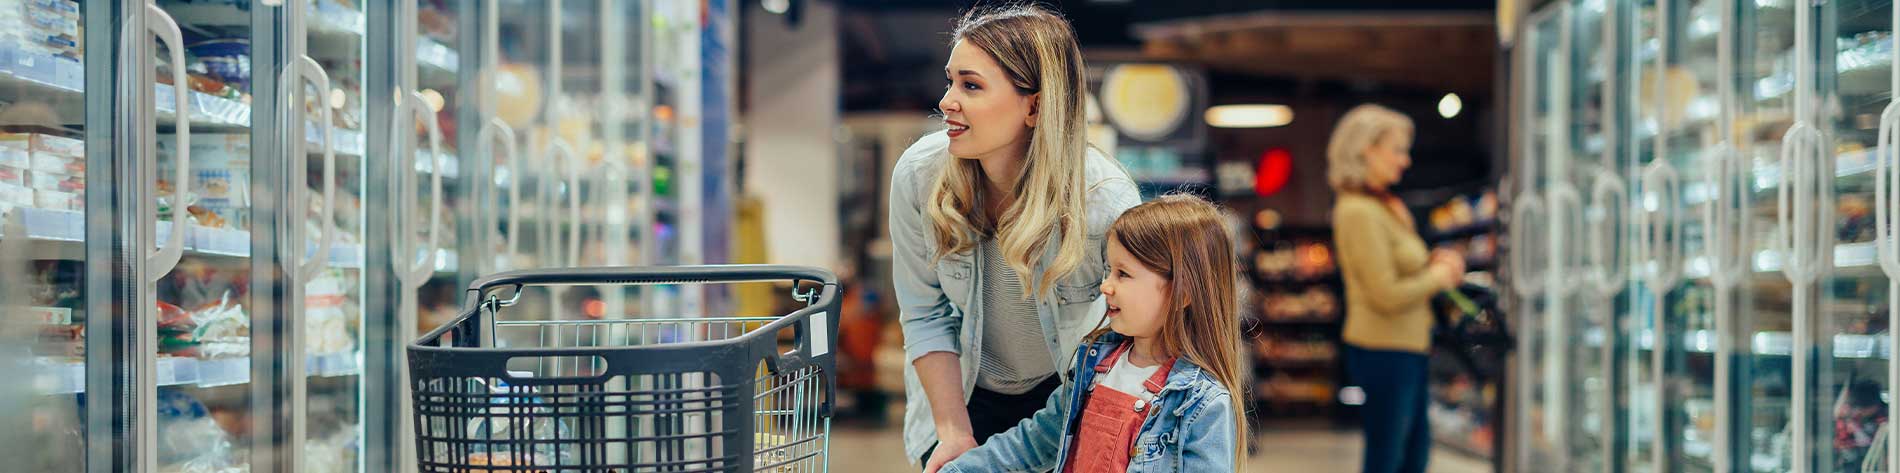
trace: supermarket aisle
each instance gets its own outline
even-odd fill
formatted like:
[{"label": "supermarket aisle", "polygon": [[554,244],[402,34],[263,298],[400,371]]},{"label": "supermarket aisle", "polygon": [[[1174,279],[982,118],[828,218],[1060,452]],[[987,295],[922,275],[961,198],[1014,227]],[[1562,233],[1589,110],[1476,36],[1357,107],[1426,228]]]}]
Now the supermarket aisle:
[{"label": "supermarket aisle", "polygon": [[[1261,451],[1247,464],[1246,472],[1344,473],[1357,471],[1361,447],[1357,430],[1303,429],[1278,429],[1259,434]],[[849,426],[835,428],[832,437],[832,471],[844,473],[904,471],[903,444],[895,430],[875,430]],[[1460,453],[1439,448],[1434,454],[1430,473],[1483,473],[1489,471],[1489,465]]]}]

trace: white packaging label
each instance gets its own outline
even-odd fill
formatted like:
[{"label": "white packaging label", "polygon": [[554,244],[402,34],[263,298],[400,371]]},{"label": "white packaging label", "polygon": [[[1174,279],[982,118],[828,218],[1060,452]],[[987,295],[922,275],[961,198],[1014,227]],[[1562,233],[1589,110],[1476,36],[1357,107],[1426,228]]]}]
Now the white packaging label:
[{"label": "white packaging label", "polygon": [[811,356],[816,357],[828,354],[830,349],[828,315],[826,312],[819,312],[811,316],[808,320],[811,325],[810,330],[812,345],[812,351]]}]

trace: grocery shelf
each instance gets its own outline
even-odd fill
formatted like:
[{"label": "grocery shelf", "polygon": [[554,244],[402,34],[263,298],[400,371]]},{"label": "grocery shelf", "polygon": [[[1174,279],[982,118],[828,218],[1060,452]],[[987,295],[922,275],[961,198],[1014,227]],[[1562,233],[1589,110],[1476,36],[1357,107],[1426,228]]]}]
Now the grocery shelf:
[{"label": "grocery shelf", "polygon": [[[1888,359],[1891,355],[1891,347],[1884,335],[1835,334],[1832,339],[1834,359]],[[1755,333],[1752,338],[1753,354],[1763,356],[1792,356],[1792,333],[1784,331],[1764,331]],[[1708,354],[1715,352],[1716,332],[1709,330],[1694,330],[1681,334],[1683,351],[1690,353]],[[1600,327],[1593,327],[1585,330],[1582,341],[1588,346],[1601,347],[1605,335]],[[1644,329],[1636,333],[1634,340],[1639,350],[1652,350],[1655,343],[1652,330]]]},{"label": "grocery shelf", "polygon": [[[250,383],[251,357],[237,357],[201,360],[195,358],[162,356],[157,361],[157,383],[161,386],[215,387]],[[35,368],[32,383],[35,392],[54,394],[84,393],[85,384],[85,364],[78,362],[40,360]],[[306,356],[306,372],[313,377],[338,377],[358,375],[363,371],[359,353],[346,352],[333,354]]]},{"label": "grocery shelf", "polygon": [[[317,0],[307,15],[307,26],[310,34],[320,37],[360,42],[367,32],[365,14],[355,8],[341,4],[333,0]],[[249,26],[251,12],[232,3],[203,2],[164,5],[164,9],[183,24],[242,28]],[[428,73],[439,73],[453,76],[459,66],[459,53],[431,38],[422,37],[417,40],[417,62]],[[349,52],[353,58],[360,53],[352,47]],[[313,52],[320,52],[325,48],[312,48]]]},{"label": "grocery shelf", "polygon": [[[12,211],[20,212],[29,240],[59,245],[58,251],[51,253],[58,259],[82,259],[85,251],[78,245],[84,241],[84,216],[81,212],[27,207],[19,207]],[[197,256],[246,258],[250,257],[251,233],[247,231],[190,225],[184,243],[184,254]],[[363,249],[361,245],[333,244],[329,255],[331,267],[363,268]],[[176,226],[169,222],[157,222],[157,235],[160,240],[167,239]],[[315,251],[315,244],[310,244],[306,251]]]}]

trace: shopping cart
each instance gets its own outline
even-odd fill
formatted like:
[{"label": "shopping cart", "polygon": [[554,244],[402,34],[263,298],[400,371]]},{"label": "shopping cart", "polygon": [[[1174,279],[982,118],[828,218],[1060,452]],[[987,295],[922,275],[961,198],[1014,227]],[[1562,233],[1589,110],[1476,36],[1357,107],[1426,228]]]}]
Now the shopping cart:
[{"label": "shopping cart", "polygon": [[[808,267],[735,265],[631,268],[576,268],[507,272],[483,278],[470,285],[463,315],[422,337],[408,348],[417,462],[421,472],[820,472],[828,470],[829,424],[835,397],[835,351],[839,284],[830,272]],[[719,284],[792,281],[792,297],[805,306],[784,316],[603,320],[524,320],[540,314],[508,313],[528,286]]]}]

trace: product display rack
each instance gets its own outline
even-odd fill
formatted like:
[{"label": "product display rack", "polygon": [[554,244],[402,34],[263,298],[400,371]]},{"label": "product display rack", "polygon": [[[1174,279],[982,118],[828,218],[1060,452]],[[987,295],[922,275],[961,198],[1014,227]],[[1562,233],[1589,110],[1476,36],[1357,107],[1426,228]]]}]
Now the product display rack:
[{"label": "product display rack", "polygon": [[1349,414],[1338,393],[1345,384],[1340,337],[1344,311],[1344,284],[1333,261],[1332,229],[1277,224],[1262,229],[1258,218],[1252,228],[1251,254],[1243,255],[1248,281],[1252,287],[1250,300],[1243,302],[1243,323],[1248,351],[1253,363],[1253,400],[1263,417],[1297,416],[1314,412],[1315,405],[1334,421],[1344,421]]},{"label": "product display rack", "polygon": [[[654,105],[652,76],[698,84],[694,62],[653,65],[656,11],[665,11],[671,38],[699,34],[699,3],[484,0],[363,1],[359,0],[27,0],[0,5],[0,132],[0,304],[14,323],[0,324],[0,376],[23,381],[0,387],[0,443],[23,448],[13,466],[30,471],[400,471],[410,439],[402,433],[400,350],[437,309],[460,304],[460,287],[492,271],[574,264],[540,256],[551,239],[527,239],[540,215],[581,215],[561,221],[562,240],[594,264],[634,264],[678,247],[639,251],[659,233],[631,196],[651,190],[637,178],[659,174],[646,157]],[[532,23],[565,34],[568,54],[527,64],[545,86],[528,92],[496,79],[502,48],[518,45]],[[585,129],[570,162],[585,162],[592,180],[574,185],[537,175],[563,156],[528,142],[539,136]],[[597,104],[599,110],[564,109],[575,123],[520,123],[509,134],[487,128],[523,102]],[[629,301],[598,295],[574,299],[570,313],[625,316]],[[665,104],[689,114],[701,96],[690,90],[671,92]],[[700,158],[689,144],[662,161],[691,170]],[[648,206],[678,215],[698,213],[697,202],[673,200]],[[696,128],[684,128],[672,141],[699,141]],[[675,41],[675,56],[698,47]]]}]

